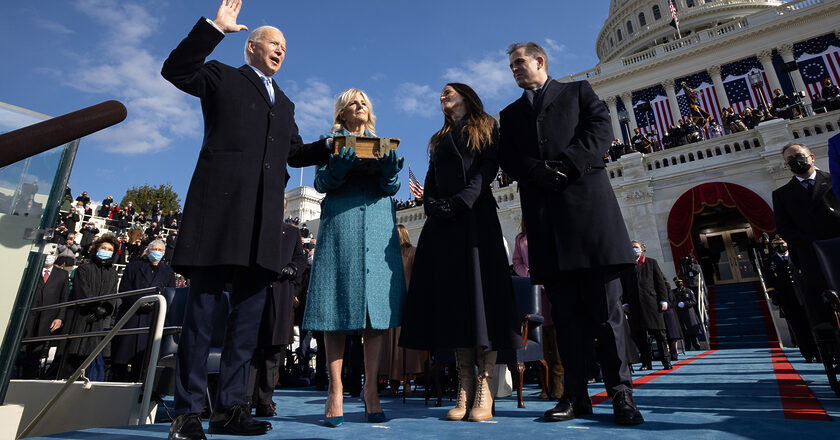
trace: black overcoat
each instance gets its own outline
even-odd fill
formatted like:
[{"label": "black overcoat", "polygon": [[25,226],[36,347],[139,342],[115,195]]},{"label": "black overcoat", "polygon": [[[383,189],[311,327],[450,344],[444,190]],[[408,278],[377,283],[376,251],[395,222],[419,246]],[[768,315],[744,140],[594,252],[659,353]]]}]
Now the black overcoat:
[{"label": "black overcoat", "polygon": [[280,259],[287,264],[292,263],[297,269],[296,276],[292,279],[286,279],[272,282],[267,292],[266,303],[263,313],[259,336],[259,346],[263,347],[270,346],[284,346],[290,344],[290,331],[293,324],[294,302],[302,276],[307,264],[307,258],[303,252],[302,241],[300,230],[293,226],[283,223],[281,233],[281,240]]},{"label": "black overcoat", "polygon": [[[33,301],[31,308],[58,304],[69,300],[69,275],[66,271],[53,265],[49,278],[45,284],[43,280],[43,268],[41,271],[37,283]],[[66,326],[65,317],[67,308],[60,309],[54,309],[37,312],[30,312],[26,333],[27,337],[42,336],[47,336],[51,334],[49,329],[52,322],[56,319],[62,320],[62,326],[59,330]],[[58,329],[55,333],[59,333]],[[49,345],[56,345],[52,343]]]},{"label": "black overcoat", "polygon": [[[118,292],[124,292],[151,287],[158,287],[162,290],[167,287],[175,287],[175,275],[173,269],[163,262],[159,262],[154,272],[151,262],[146,257],[139,260],[130,262],[126,267],[119,285]],[[143,354],[146,348],[147,340],[147,334],[133,335],[115,337],[112,349],[112,362],[116,364],[133,364],[138,367],[143,360]],[[128,320],[124,328],[137,328],[150,326],[152,322],[152,313],[137,313]],[[124,297],[118,308],[117,319],[121,319],[130,308],[141,296]]]},{"label": "black overcoat", "polygon": [[668,293],[668,310],[662,313],[666,329],[666,334],[668,339],[681,339],[683,338],[681,330],[680,322],[675,310],[674,294],[674,290],[670,290]]},{"label": "black overcoat", "polygon": [[778,234],[788,243],[791,257],[796,265],[803,271],[809,291],[822,290],[825,286],[825,281],[811,244],[816,240],[832,238],[840,236],[840,203],[833,192],[830,174],[816,169],[815,183],[813,190],[805,189],[796,177],[792,177],[788,183],[772,192],[772,196],[775,222]]},{"label": "black overcoat", "polygon": [[[98,261],[84,263],[77,267],[72,278],[71,300],[87,299],[117,293],[117,272],[110,262],[104,263]],[[76,306],[70,309],[67,315],[67,333],[83,333],[105,330],[110,323],[110,318],[114,310],[115,302],[111,300],[84,304]],[[101,339],[97,337],[74,339],[68,340],[62,352],[68,355],[87,356],[92,352]],[[94,312],[100,305],[107,313],[103,316],[95,316]],[[87,317],[92,317],[89,323]]]},{"label": "black overcoat", "polygon": [[[553,284],[559,271],[567,271],[633,264],[634,260],[626,227],[602,159],[610,147],[613,136],[608,110],[587,82],[560,83],[551,79],[546,86],[540,107],[536,111],[524,96],[508,106],[500,113],[500,163],[503,170],[519,183],[522,212],[529,240],[529,256],[531,279],[535,284]],[[572,169],[571,182],[560,192],[551,192],[535,186],[528,176],[534,167],[542,165],[544,160],[562,160]]]},{"label": "black overcoat", "polygon": [[[673,306],[676,311],[679,318],[685,328],[696,331],[700,324],[699,320],[695,311],[695,307],[697,304],[696,296],[691,289],[684,287],[681,289],[672,289],[674,300]],[[680,302],[684,302],[684,307],[679,307]]]},{"label": "black overcoat", "polygon": [[636,265],[635,269],[622,271],[622,275],[635,277],[635,290],[632,282],[621,283],[624,288],[624,295],[623,302],[629,306],[628,318],[632,330],[651,329],[665,330],[665,325],[660,306],[660,302],[668,302],[668,292],[663,274],[655,258],[647,258],[640,264]]},{"label": "black overcoat", "polygon": [[188,35],[171,53],[162,68],[162,76],[183,91],[200,98],[205,128],[202,146],[186,198],[178,243],[173,259],[173,267],[181,273],[189,272],[189,267],[223,265],[247,266],[254,264],[277,273],[284,267],[280,259],[281,237],[279,233],[284,217],[283,199],[287,174],[286,166],[300,167],[325,164],[330,156],[325,141],[303,144],[294,119],[294,105],[275,84],[275,104],[272,105],[264,83],[249,65],[244,65],[238,69],[215,61],[204,62],[206,58],[223,38],[222,34],[202,17]]},{"label": "black overcoat", "polygon": [[458,126],[432,150],[424,187],[424,207],[433,199],[453,198],[461,201],[466,208],[452,219],[442,219],[431,216],[427,217],[418,242],[412,275],[406,298],[399,345],[408,348],[422,349],[479,347],[493,349],[512,348],[521,343],[519,320],[513,295],[513,288],[500,225],[496,211],[497,207],[489,186],[498,172],[497,146],[491,145],[479,153],[467,147]]}]

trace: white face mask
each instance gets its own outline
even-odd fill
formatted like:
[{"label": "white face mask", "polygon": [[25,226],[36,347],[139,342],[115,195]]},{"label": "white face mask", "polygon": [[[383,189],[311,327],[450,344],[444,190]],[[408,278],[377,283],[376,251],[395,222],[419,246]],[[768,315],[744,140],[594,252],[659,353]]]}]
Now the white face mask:
[{"label": "white face mask", "polygon": [[642,254],[642,250],[638,248],[634,247],[633,246],[633,250],[635,254],[637,260],[639,259]]},{"label": "white face mask", "polygon": [[55,263],[56,257],[55,255],[47,255],[45,258],[45,264],[44,262],[45,267],[47,267],[51,266]]}]

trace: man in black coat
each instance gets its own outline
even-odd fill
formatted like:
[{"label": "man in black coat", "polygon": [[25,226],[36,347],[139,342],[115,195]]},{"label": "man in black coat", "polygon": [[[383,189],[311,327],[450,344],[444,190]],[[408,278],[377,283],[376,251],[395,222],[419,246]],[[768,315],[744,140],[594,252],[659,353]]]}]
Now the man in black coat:
[{"label": "man in black coat", "polygon": [[259,332],[258,345],[251,362],[248,390],[249,400],[255,408],[256,417],[272,417],[276,415],[272,398],[278,375],[285,356],[285,348],[290,343],[297,289],[301,275],[307,264],[307,260],[303,250],[300,232],[296,227],[283,223],[282,228],[282,247],[280,251],[282,260],[287,262],[280,274],[278,280],[272,283],[267,295]]},{"label": "man in black coat", "polygon": [[697,303],[697,298],[694,292],[690,288],[686,287],[682,279],[675,277],[674,280],[676,287],[672,292],[672,296],[673,300],[669,307],[674,307],[679,321],[679,326],[684,336],[685,348],[688,349],[701,350],[698,337],[700,329],[700,322],[695,311]]},{"label": "man in black coat", "polygon": [[831,174],[815,169],[814,156],[806,146],[794,142],[784,147],[782,154],[786,165],[794,175],[789,182],[772,193],[775,222],[778,234],[788,243],[794,264],[801,269],[805,276],[804,305],[811,325],[830,321],[833,317],[822,301],[821,296],[827,285],[811,244],[816,240],[828,239],[840,236],[840,203],[832,190]]},{"label": "man in black coat", "polygon": [[602,160],[613,136],[608,110],[587,82],[559,83],[548,78],[548,61],[544,50],[534,42],[513,44],[508,50],[511,70],[518,85],[525,90],[523,96],[502,111],[500,117],[500,163],[503,170],[519,183],[523,217],[529,240],[531,282],[544,285],[552,303],[561,359],[566,370],[564,395],[556,407],[545,414],[546,421],[568,420],[592,411],[588,396],[585,360],[592,351],[593,337],[597,337],[606,387],[612,399],[616,423],[626,425],[642,423],[643,419],[632,399],[632,382],[625,350],[624,317],[619,300],[622,295],[620,271],[634,262],[625,225]]},{"label": "man in black coat", "polygon": [[[56,255],[46,255],[44,266],[37,282],[32,308],[52,305],[68,301],[69,293],[69,277],[68,272],[54,266]],[[63,326],[66,312],[66,308],[62,308],[30,313],[26,329],[26,337],[45,336],[56,334]],[[46,355],[46,350],[57,343],[30,343],[23,347],[22,378],[27,379],[34,379],[38,377],[40,359]]]},{"label": "man in black coat", "polygon": [[802,295],[803,281],[801,272],[792,262],[787,243],[777,236],[772,242],[774,251],[769,263],[767,273],[768,295],[773,303],[779,306],[785,318],[803,357],[809,363],[814,362],[818,355],[818,350],[804,309],[799,299]]},{"label": "man in black coat", "polygon": [[641,371],[652,370],[652,352],[648,337],[649,333],[655,337],[664,370],[672,370],[665,331],[666,327],[662,313],[667,310],[668,296],[668,289],[665,284],[665,278],[656,260],[645,256],[640,242],[632,240],[631,245],[637,257],[637,263],[632,275],[636,282],[634,290],[632,281],[625,283],[624,301],[623,306],[628,316],[633,335],[633,339],[639,349],[642,364]]},{"label": "man in black coat", "polygon": [[161,75],[180,89],[201,99],[205,136],[187,195],[173,267],[191,279],[191,291],[181,334],[176,366],[175,412],[178,416],[170,428],[170,438],[204,438],[198,413],[202,412],[207,381],[206,362],[208,353],[213,302],[230,281],[231,307],[220,370],[220,384],[210,422],[210,432],[245,435],[262,434],[272,427],[269,423],[252,420],[247,411],[246,392],[250,359],[256,346],[259,323],[267,288],[285,266],[280,257],[283,210],[282,199],[288,174],[286,164],[297,167],[325,164],[329,157],[329,140],[303,145],[294,120],[294,105],[270,78],[279,70],[285,56],[286,40],[278,29],[266,26],[258,28],[249,35],[245,50],[247,64],[237,68],[215,61],[204,62],[225,34],[248,29],[236,22],[241,5],[240,0],[224,0],[213,21],[202,17],[164,63]]}]

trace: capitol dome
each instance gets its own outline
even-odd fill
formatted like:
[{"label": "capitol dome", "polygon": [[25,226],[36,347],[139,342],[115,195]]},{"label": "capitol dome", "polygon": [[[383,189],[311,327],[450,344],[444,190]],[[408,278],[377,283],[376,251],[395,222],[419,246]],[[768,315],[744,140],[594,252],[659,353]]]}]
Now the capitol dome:
[{"label": "capitol dome", "polygon": [[[605,62],[644,51],[654,46],[677,39],[677,32],[670,24],[671,18],[668,0],[610,0],[609,15],[596,41],[596,52],[601,62]],[[685,37],[699,31],[717,26],[784,3],[777,0],[673,0],[679,17],[681,37]]]}]

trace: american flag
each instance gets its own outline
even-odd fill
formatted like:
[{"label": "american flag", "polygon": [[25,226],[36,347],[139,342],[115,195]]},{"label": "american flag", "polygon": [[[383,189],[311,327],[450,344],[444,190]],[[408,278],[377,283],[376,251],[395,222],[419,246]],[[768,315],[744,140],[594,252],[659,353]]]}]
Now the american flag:
[{"label": "american flag", "polygon": [[[765,103],[770,103],[772,95],[767,77],[756,57],[752,57],[722,66],[721,71],[725,91],[732,107],[739,113],[743,112],[745,107],[757,107],[762,101],[762,94]],[[757,91],[750,86],[749,75],[755,72],[761,73],[763,84]]]},{"label": "american flag", "polygon": [[671,16],[673,19],[678,21],[677,13],[677,9],[675,5],[672,0],[669,0],[669,7],[671,15]]},{"label": "american flag", "polygon": [[835,85],[840,81],[840,43],[834,33],[815,38],[795,45],[794,50],[801,75],[807,87],[809,95],[821,94],[823,80],[830,77]]},{"label": "american flag", "polygon": [[411,170],[409,165],[409,190],[415,199],[422,199],[423,195],[423,187],[419,181]]},{"label": "american flag", "polygon": [[[674,123],[669,107],[669,101],[663,87],[660,85],[634,92],[632,98],[637,124],[642,131],[656,129],[656,139],[661,142],[662,137],[670,128]],[[644,102],[649,102],[652,108],[652,112],[643,112],[639,111],[638,106]]]}]

